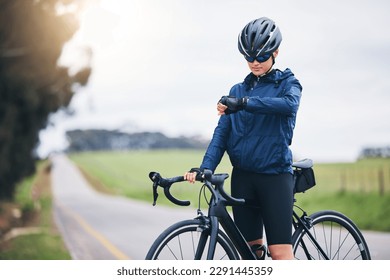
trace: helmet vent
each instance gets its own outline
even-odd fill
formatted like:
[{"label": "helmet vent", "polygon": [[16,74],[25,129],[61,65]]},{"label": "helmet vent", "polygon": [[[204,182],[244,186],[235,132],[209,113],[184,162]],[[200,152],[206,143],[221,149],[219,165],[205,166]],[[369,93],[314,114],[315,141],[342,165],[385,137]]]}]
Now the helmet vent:
[{"label": "helmet vent", "polygon": [[247,24],[241,32],[240,32],[238,40],[238,47],[240,52],[245,56],[255,57],[260,55],[264,55],[271,54],[278,48],[282,40],[282,36],[280,30],[272,20],[266,17],[262,17]]}]

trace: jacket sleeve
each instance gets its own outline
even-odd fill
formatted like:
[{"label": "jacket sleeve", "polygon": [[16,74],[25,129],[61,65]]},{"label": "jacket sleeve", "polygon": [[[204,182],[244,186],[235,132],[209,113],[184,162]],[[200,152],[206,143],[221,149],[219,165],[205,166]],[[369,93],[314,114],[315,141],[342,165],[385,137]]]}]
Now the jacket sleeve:
[{"label": "jacket sleeve", "polygon": [[229,115],[224,115],[220,117],[220,118],[217,126],[214,131],[212,139],[208,147],[203,159],[202,163],[200,167],[202,169],[208,169],[214,172],[221,160],[226,150],[228,135],[230,134],[231,126],[231,120]]},{"label": "jacket sleeve", "polygon": [[295,81],[289,82],[287,84],[281,95],[277,97],[262,97],[258,96],[250,97],[247,104],[245,110],[249,112],[255,113],[268,114],[280,114],[290,116],[294,115],[298,110],[299,105],[300,101],[302,88],[298,81],[296,79]]}]

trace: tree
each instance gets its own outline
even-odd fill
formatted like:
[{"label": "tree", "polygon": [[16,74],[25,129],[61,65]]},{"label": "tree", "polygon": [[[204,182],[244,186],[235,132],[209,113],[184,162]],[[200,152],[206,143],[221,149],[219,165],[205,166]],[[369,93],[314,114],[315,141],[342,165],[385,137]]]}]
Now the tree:
[{"label": "tree", "polygon": [[361,152],[360,151],[359,159],[370,158],[390,158],[390,146],[381,146],[383,147],[378,146],[376,147],[367,147],[363,148]]},{"label": "tree", "polygon": [[12,199],[16,183],[35,171],[35,160],[34,151],[39,141],[39,131],[46,127],[50,114],[68,106],[78,86],[83,86],[87,83],[92,69],[88,66],[73,75],[70,74],[67,67],[61,67],[57,63],[61,54],[64,43],[70,40],[79,27],[76,15],[65,11],[70,7],[76,8],[85,2],[78,0],[0,0],[0,199]]}]

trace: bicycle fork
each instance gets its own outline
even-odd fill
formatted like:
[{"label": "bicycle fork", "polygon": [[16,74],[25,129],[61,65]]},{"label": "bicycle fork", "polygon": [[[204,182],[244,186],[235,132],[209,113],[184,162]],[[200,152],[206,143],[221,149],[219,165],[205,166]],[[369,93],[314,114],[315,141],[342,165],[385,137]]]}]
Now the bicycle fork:
[{"label": "bicycle fork", "polygon": [[200,260],[203,254],[206,247],[207,242],[209,239],[209,244],[207,254],[207,260],[212,260],[213,259],[216,247],[218,234],[218,219],[215,217],[206,217],[199,210],[198,215],[199,215],[197,219],[201,219],[202,223],[199,227],[198,231],[200,231],[201,235],[196,249],[195,256],[195,260]]}]

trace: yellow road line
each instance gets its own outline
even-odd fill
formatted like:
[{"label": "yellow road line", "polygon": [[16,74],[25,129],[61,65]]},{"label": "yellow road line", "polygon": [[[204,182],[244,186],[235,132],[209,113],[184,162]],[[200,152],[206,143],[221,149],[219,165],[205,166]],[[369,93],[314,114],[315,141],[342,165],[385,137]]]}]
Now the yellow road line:
[{"label": "yellow road line", "polygon": [[127,260],[131,259],[131,258],[121,251],[101,234],[91,226],[80,216],[71,210],[67,208],[62,205],[60,206],[57,201],[57,203],[56,204],[63,210],[67,213],[74,219],[75,219],[80,226],[89,234],[97,240],[111,253],[119,260]]}]

